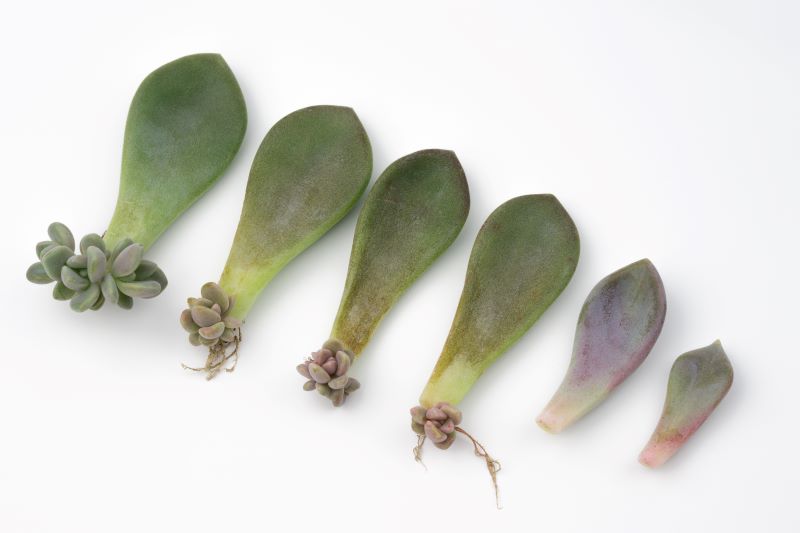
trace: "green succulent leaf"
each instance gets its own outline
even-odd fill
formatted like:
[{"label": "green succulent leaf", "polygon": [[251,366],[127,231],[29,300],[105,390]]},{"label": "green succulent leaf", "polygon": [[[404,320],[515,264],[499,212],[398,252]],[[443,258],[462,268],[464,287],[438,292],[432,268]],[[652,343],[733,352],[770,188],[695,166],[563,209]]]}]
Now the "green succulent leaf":
[{"label": "green succulent leaf", "polygon": [[[89,281],[93,283],[98,283],[102,280],[106,273],[106,266],[107,260],[103,251],[99,248],[93,245],[88,247],[86,254],[87,260],[87,272]],[[120,257],[116,260],[119,261]]]},{"label": "green succulent leaf", "polygon": [[88,264],[88,258],[84,255],[73,255],[66,261],[66,265],[71,268],[76,270],[86,269]]},{"label": "green succulent leaf", "polygon": [[147,280],[159,269],[156,263],[152,261],[142,259],[138,267],[135,272],[137,281]]},{"label": "green succulent leaf", "polygon": [[84,236],[81,240],[79,246],[80,252],[85,255],[87,254],[87,251],[90,246],[94,246],[100,249],[101,251],[106,252],[107,248],[105,243],[101,236],[91,233]]},{"label": "green succulent leaf", "polygon": [[50,278],[56,281],[60,280],[61,269],[69,258],[73,255],[73,251],[68,247],[64,245],[56,245],[44,254],[41,262],[45,271]]},{"label": "green succulent leaf", "polygon": [[135,243],[129,245],[119,253],[113,262],[111,268],[112,275],[116,278],[123,278],[135,273],[142,259],[144,252],[144,248],[141,244]]},{"label": "green succulent leaf", "polygon": [[207,327],[221,321],[221,317],[220,314],[207,307],[199,306],[193,306],[191,309],[191,315],[194,322],[200,327]]},{"label": "green succulent leaf", "polygon": [[114,304],[118,304],[120,296],[116,281],[111,275],[112,274],[108,273],[102,279],[101,284],[100,282],[101,291],[105,299]]},{"label": "green succulent leaf", "polygon": [[61,269],[61,280],[65,286],[74,291],[82,291],[87,289],[90,284],[89,280],[79,275],[77,272],[65,265]]},{"label": "green succulent leaf", "polygon": [[186,209],[213,185],[229,165],[240,147],[246,128],[246,111],[243,96],[234,75],[222,57],[216,54],[198,54],[180,58],[157,69],[144,79],[133,98],[128,115],[125,132],[120,188],[116,209],[104,238],[111,247],[128,236],[148,249],[162,232]]},{"label": "green succulent leaf", "polygon": [[96,304],[97,300],[102,295],[98,284],[91,284],[86,290],[78,292],[77,291],[70,301],[70,306],[74,311],[83,312],[89,309]]},{"label": "green succulent leaf", "polygon": [[31,282],[37,284],[45,284],[52,283],[54,280],[48,275],[43,266],[41,262],[36,262],[29,267],[26,273],[26,278]]},{"label": "green succulent leaf", "polygon": [[67,226],[58,222],[53,222],[48,228],[48,234],[51,240],[70,249],[71,251],[75,251],[75,241],[73,235]]},{"label": "green succulent leaf", "polygon": [[410,285],[450,246],[461,230],[467,218],[470,203],[468,186],[464,172],[455,154],[451,151],[430,149],[419,151],[401,158],[390,165],[380,176],[368,194],[358,218],[345,288],[331,336],[341,342],[356,354],[361,352],[383,317]]},{"label": "green succulent leaf", "polygon": [[58,244],[48,240],[49,241],[42,241],[36,244],[36,252],[37,258],[41,259],[46,251],[51,247]]},{"label": "green succulent leaf", "polygon": [[243,320],[261,291],[284,266],[328,231],[350,211],[365,189],[371,175],[372,155],[368,138],[355,112],[351,108],[332,106],[315,106],[293,112],[276,123],[264,138],[251,167],[242,213],[230,254],[219,284],[227,294],[237,296],[230,313]]},{"label": "green succulent leaf", "polygon": [[151,298],[158,295],[161,291],[161,287],[156,281],[132,281],[126,282],[117,280],[117,286],[120,292],[130,297],[145,298]]},{"label": "green succulent leaf", "polygon": [[217,322],[217,323],[207,327],[203,327],[198,330],[199,335],[205,339],[218,339],[222,335],[225,330],[225,325],[221,322]]},{"label": "green succulent leaf", "polygon": [[89,308],[93,311],[96,311],[103,307],[104,302],[105,304],[105,299],[102,293],[103,292],[101,292],[94,305],[93,305]]},{"label": "green succulent leaf", "polygon": [[219,305],[223,313],[227,311],[229,304],[229,298],[217,283],[212,282],[208,282],[201,287],[201,293],[202,297],[211,301]]},{"label": "green succulent leaf", "polygon": [[117,304],[120,308],[128,310],[133,307],[133,298],[123,293],[119,293]]},{"label": "green succulent leaf", "polygon": [[194,333],[198,331],[199,327],[192,318],[191,311],[190,309],[184,309],[180,316],[180,323],[184,330],[190,333]]},{"label": "green succulent leaf", "polygon": [[565,288],[574,273],[579,258],[579,236],[572,219],[553,195],[529,195],[511,199],[500,206],[489,216],[477,235],[470,257],[464,286],[453,323],[439,359],[420,399],[421,405],[428,408],[440,402],[456,405],[488,367],[531,327]]},{"label": "green succulent leaf", "polygon": [[53,288],[53,298],[60,301],[64,301],[69,300],[74,296],[75,292],[67,287],[59,280]]}]

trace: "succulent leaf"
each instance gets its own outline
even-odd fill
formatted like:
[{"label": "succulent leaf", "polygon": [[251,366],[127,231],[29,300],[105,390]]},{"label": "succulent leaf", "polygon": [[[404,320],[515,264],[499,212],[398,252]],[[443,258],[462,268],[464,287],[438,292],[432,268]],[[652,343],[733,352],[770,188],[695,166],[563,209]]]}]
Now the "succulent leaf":
[{"label": "succulent leaf", "polygon": [[147,76],[137,90],[130,105],[125,130],[121,178],[117,205],[105,236],[106,242],[112,247],[126,236],[148,248],[178,216],[214,184],[229,165],[240,147],[246,127],[246,111],[243,96],[234,75],[222,57],[217,54],[197,54],[180,58],[162,66]]},{"label": "succulent leaf", "polygon": [[208,282],[201,287],[201,296],[206,299],[212,301],[220,307],[220,313],[228,311],[229,302],[227,294],[225,293],[217,283],[212,282]]},{"label": "succulent leaf", "polygon": [[74,270],[86,269],[88,265],[88,258],[84,255],[73,255],[66,261],[66,265]]},{"label": "succulent leaf", "polygon": [[90,284],[87,289],[79,292],[76,292],[70,301],[70,306],[74,311],[83,312],[94,306],[101,294],[101,292],[98,284]]},{"label": "succulent leaf", "polygon": [[199,328],[198,333],[205,339],[217,339],[221,336],[225,329],[223,322],[217,322],[217,323],[207,327]]},{"label": "succulent leaf", "polygon": [[465,283],[453,323],[439,359],[420,399],[421,406],[430,407],[441,401],[456,406],[487,368],[532,326],[568,284],[576,267],[579,254],[579,237],[573,221],[558,200],[553,195],[528,195],[511,199],[500,206],[489,216],[477,235],[469,260]]},{"label": "succulent leaf", "polygon": [[82,291],[88,288],[90,284],[89,280],[81,276],[72,269],[65,265],[61,269],[61,280],[65,286],[74,291]]},{"label": "succulent leaf", "polygon": [[144,247],[140,244],[135,243],[129,245],[119,253],[113,262],[111,268],[112,275],[116,278],[122,278],[134,274],[142,259],[144,252]]},{"label": "succulent leaf", "polygon": [[429,149],[416,152],[399,159],[386,168],[368,194],[358,218],[344,291],[331,336],[339,341],[357,356],[371,337],[383,317],[413,282],[420,277],[451,244],[459,234],[467,218],[470,202],[468,184],[462,167],[454,152],[445,150]]},{"label": "succulent leaf", "polygon": [[50,278],[56,281],[60,279],[61,270],[67,260],[74,254],[66,245],[56,245],[44,254],[41,262],[45,271]]},{"label": "succulent leaf", "polygon": [[131,309],[133,306],[133,299],[129,296],[120,292],[118,295],[118,299],[117,304],[120,308],[125,309]]},{"label": "succulent leaf", "polygon": [[145,298],[151,298],[157,296],[161,291],[161,287],[156,281],[132,281],[126,282],[117,280],[116,284],[120,292],[130,297]]},{"label": "succulent leaf", "polygon": [[355,112],[351,108],[332,106],[315,106],[296,111],[281,119],[270,129],[259,148],[252,165],[239,224],[229,256],[219,284],[226,294],[237,296],[230,315],[243,320],[260,292],[289,261],[320,238],[348,213],[366,188],[372,169],[372,156],[368,138]]},{"label": "succulent leaf", "polygon": [[73,252],[75,249],[75,241],[72,233],[67,226],[59,222],[54,222],[49,225],[47,232],[52,241],[68,248]]},{"label": "succulent leaf", "polygon": [[106,245],[102,237],[94,233],[86,234],[80,241],[79,247],[81,254],[86,255],[89,247],[93,246],[98,248],[105,253],[106,251]]},{"label": "succulent leaf", "polygon": [[41,259],[47,249],[58,244],[48,240],[49,241],[42,241],[36,244],[36,252],[37,258]]},{"label": "succulent leaf", "polygon": [[116,282],[109,272],[102,279],[101,284],[100,282],[101,291],[105,299],[113,304],[117,304],[119,302],[120,294]]},{"label": "succulent leaf", "polygon": [[195,323],[200,327],[207,327],[212,325],[221,321],[221,317],[219,313],[217,313],[209,308],[197,305],[196,305],[191,308],[191,316]]},{"label": "succulent leaf", "polygon": [[43,266],[41,262],[36,262],[29,267],[26,273],[26,277],[30,282],[38,284],[45,284],[52,283],[54,280],[48,275]]},{"label": "succulent leaf", "polygon": [[592,289],[583,306],[578,320],[571,361],[564,380],[550,402],[537,419],[537,423],[545,430],[557,433],[576,421],[600,404],[616,387],[638,368],[650,352],[660,334],[666,313],[666,301],[663,283],[654,265],[646,258],[616,271],[603,279]]},{"label": "succulent leaf", "polygon": [[67,287],[59,280],[53,288],[53,298],[60,301],[65,301],[70,300],[74,296],[75,292]]},{"label": "succulent leaf", "polygon": [[93,245],[88,247],[86,254],[87,260],[87,270],[89,282],[98,283],[102,280],[106,273],[106,257],[103,251],[99,248]]},{"label": "succulent leaf", "polygon": [[645,466],[658,467],[672,457],[706,420],[730,390],[733,380],[733,368],[719,340],[708,346],[685,353],[677,358],[671,369],[668,382],[666,399],[661,417],[651,438],[638,460]]}]

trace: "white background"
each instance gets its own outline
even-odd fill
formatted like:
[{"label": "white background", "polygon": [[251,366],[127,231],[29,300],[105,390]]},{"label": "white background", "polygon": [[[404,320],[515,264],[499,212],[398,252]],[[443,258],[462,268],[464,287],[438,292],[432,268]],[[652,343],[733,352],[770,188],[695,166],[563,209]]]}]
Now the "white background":
[{"label": "white background", "polygon": [[[9,532],[274,531],[797,531],[798,426],[797,259],[800,87],[800,8],[794,2],[418,2],[133,2],[120,9],[107,2],[35,2],[4,6],[0,24],[3,70],[0,92],[4,238],[2,322],[6,340],[0,399],[0,530]],[[180,369],[180,362],[201,363],[201,351],[191,348],[176,321],[185,299],[221,272],[236,225],[250,163],[262,137],[276,119],[313,103],[354,106],[372,138],[375,176],[394,159],[424,147],[455,149],[466,170],[472,193],[471,215],[459,239],[392,310],[353,371],[365,385],[341,410],[302,390],[294,365],[327,338],[343,285],[356,211],[276,277],[249,316],[240,368],[209,383]],[[191,52],[220,51],[239,78],[248,106],[249,126],[242,150],[223,179],[169,230],[148,254],[166,270],[172,284],[159,299],[138,303],[130,313],[110,308],[80,316],[23,277],[51,220],[65,221],[78,235],[103,231],[114,207],[124,123],[129,102],[140,80],[159,65]],[[484,375],[462,404],[466,426],[504,465],[499,477],[503,510],[496,511],[487,473],[464,440],[445,452],[426,448],[427,472],[412,460],[409,415],[444,342],[459,295],[469,251],[478,227],[495,206],[515,195],[554,192],[573,216],[583,238],[581,260],[571,285],[534,328]],[[661,338],[643,366],[591,415],[558,437],[543,433],[533,421],[564,375],[580,303],[600,277],[646,255],[657,265],[667,287],[668,315]],[[672,461],[656,472],[635,461],[660,415],[669,369],[676,355],[721,338],[736,371],[733,388],[718,410]]]}]

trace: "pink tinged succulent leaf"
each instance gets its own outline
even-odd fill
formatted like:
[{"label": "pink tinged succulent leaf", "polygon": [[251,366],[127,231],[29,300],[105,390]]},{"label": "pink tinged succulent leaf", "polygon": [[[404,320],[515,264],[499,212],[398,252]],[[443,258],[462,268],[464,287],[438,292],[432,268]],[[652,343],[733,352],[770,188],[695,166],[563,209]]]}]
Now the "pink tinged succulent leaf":
[{"label": "pink tinged succulent leaf", "polygon": [[733,368],[719,340],[708,346],[688,352],[677,358],[671,369],[668,383],[666,399],[661,417],[651,438],[640,455],[639,462],[646,466],[655,468],[661,465],[677,452],[686,441],[704,422],[729,391],[733,380]]},{"label": "pink tinged succulent leaf", "polygon": [[662,329],[666,311],[666,299],[662,281],[654,265],[648,259],[642,259],[607,276],[594,287],[587,298],[579,316],[573,347],[572,359],[561,385],[537,419],[537,423],[548,432],[557,433],[581,418],[605,400],[615,388],[637,369],[651,351]]}]

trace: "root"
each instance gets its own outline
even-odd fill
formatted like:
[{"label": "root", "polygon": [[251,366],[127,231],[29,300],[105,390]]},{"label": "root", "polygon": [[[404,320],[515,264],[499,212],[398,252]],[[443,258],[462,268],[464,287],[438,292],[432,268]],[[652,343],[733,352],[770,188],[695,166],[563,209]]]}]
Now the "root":
[{"label": "root", "polygon": [[422,453],[423,447],[426,437],[424,434],[417,434],[417,445],[413,449],[413,454],[415,461],[424,467],[427,472],[427,468],[422,459]]},{"label": "root", "polygon": [[[219,344],[210,347],[206,362],[203,367],[190,367],[182,362],[182,368],[193,371],[206,373],[206,380],[210,380],[223,370],[226,372],[230,372],[234,371],[238,362],[238,354],[239,346],[242,341],[242,337],[241,328],[237,328],[232,341],[225,344],[217,343]],[[226,366],[230,359],[233,360],[230,366]]]},{"label": "root", "polygon": [[454,430],[466,436],[472,443],[474,447],[474,451],[475,455],[485,460],[487,469],[491,477],[496,499],[496,505],[498,510],[501,509],[499,498],[499,491],[497,481],[497,474],[501,469],[501,464],[490,456],[483,445],[462,428],[456,427]]}]

